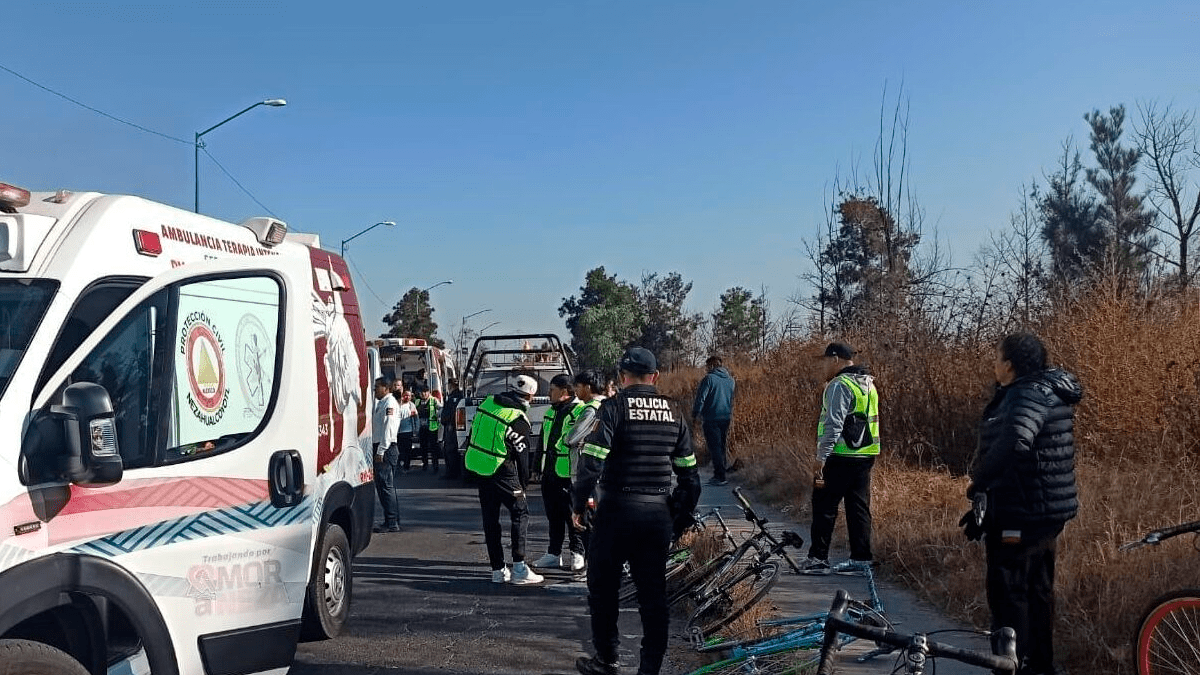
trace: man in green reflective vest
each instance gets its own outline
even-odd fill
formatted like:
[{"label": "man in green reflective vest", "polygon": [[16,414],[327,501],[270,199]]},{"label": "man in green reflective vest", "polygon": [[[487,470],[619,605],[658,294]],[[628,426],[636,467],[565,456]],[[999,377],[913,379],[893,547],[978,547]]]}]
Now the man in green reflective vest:
[{"label": "man in green reflective vest", "polygon": [[[494,583],[534,584],[543,581],[543,577],[532,570],[524,561],[528,526],[528,508],[525,490],[529,479],[529,441],[532,431],[527,415],[530,402],[537,390],[537,381],[522,374],[511,381],[508,391],[488,397],[480,404],[472,421],[464,461],[466,469],[477,478],[485,541]],[[501,505],[509,511],[511,526],[510,534],[513,565],[511,572],[505,563],[501,539],[500,510]]]},{"label": "man in green reflective vest", "polygon": [[438,469],[438,461],[441,453],[438,444],[438,436],[441,402],[438,398],[434,397],[428,386],[422,386],[420,390],[421,399],[418,404],[419,420],[419,443],[422,459],[422,471],[427,471],[431,468],[436,473]]},{"label": "man in green reflective vest", "polygon": [[[546,554],[532,564],[537,569],[557,567],[574,572],[580,572],[585,566],[582,534],[571,526],[571,480],[570,449],[564,441],[576,418],[580,403],[573,395],[573,384],[571,376],[564,373],[555,376],[550,383],[551,408],[546,412],[542,423],[541,484],[542,499],[548,523],[549,542]],[[568,551],[562,551],[564,538],[568,539]]]},{"label": "man in green reflective vest", "polygon": [[[868,369],[854,363],[854,350],[845,343],[836,342],[828,345],[823,355],[825,376],[829,379],[824,391],[813,474],[811,542],[808,557],[800,567],[808,574],[861,573],[871,564],[870,473],[880,449],[878,414],[878,394]],[[839,503],[844,499],[851,558],[831,567],[828,560],[830,542],[837,517]]]}]

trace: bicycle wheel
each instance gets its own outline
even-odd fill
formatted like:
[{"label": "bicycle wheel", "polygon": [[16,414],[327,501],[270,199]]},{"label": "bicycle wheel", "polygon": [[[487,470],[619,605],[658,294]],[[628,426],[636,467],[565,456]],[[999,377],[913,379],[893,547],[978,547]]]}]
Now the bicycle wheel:
[{"label": "bicycle wheel", "polygon": [[[691,550],[687,548],[677,548],[668,553],[665,577],[668,584],[686,572],[687,565],[691,558]],[[620,606],[631,606],[637,603],[637,589],[628,571],[628,567],[626,564],[622,577],[622,582],[618,594]]]},{"label": "bicycle wheel", "polygon": [[669,587],[667,597],[668,605],[672,606],[688,596],[693,590],[706,581],[726,564],[733,556],[733,552],[727,551],[707,562],[699,564],[690,571],[679,578],[673,589]]},{"label": "bicycle wheel", "polygon": [[814,648],[806,647],[804,648],[795,648],[764,655],[758,655],[722,661],[702,667],[688,674],[690,675],[801,675],[813,672],[818,660],[818,655]]},{"label": "bicycle wheel", "polygon": [[728,625],[761,600],[778,580],[779,572],[779,564],[774,561],[761,564],[755,564],[744,567],[736,577],[722,583],[708,598],[704,599],[688,619],[687,629],[697,628],[703,636],[707,636]]},{"label": "bicycle wheel", "polygon": [[1135,638],[1135,664],[1138,675],[1200,675],[1200,590],[1185,589],[1173,592],[1157,599],[1142,617]]}]

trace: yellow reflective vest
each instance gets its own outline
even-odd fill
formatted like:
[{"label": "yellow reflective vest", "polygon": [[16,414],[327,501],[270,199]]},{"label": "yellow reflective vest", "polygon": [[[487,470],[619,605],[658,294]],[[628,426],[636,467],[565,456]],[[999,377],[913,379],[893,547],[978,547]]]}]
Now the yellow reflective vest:
[{"label": "yellow reflective vest", "polygon": [[479,406],[473,419],[464,460],[467,469],[480,476],[493,476],[508,457],[507,433],[512,423],[524,414],[521,410],[498,405],[492,396],[488,396]]},{"label": "yellow reflective vest", "polygon": [[[860,448],[850,448],[846,443],[844,436],[839,435],[832,454],[852,456],[863,456],[878,455],[880,451],[879,426],[878,419],[878,394],[876,389],[873,385],[867,390],[862,389],[854,379],[847,375],[841,375],[836,378],[839,382],[848,387],[855,397],[855,407],[852,414],[859,414],[866,417],[871,439],[869,444]],[[821,420],[818,430],[818,440],[823,436],[827,412],[823,402]]]}]

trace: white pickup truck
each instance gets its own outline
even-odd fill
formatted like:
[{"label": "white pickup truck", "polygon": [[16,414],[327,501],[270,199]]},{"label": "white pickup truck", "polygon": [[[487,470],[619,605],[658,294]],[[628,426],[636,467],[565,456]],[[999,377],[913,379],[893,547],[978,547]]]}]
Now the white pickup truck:
[{"label": "white pickup truck", "polygon": [[540,449],[542,420],[550,404],[549,394],[550,382],[557,374],[573,375],[568,348],[554,333],[481,336],[474,342],[463,376],[464,399],[460,402],[456,414],[459,449],[465,448],[471,422],[479,405],[487,396],[507,391],[511,382],[521,375],[530,376],[538,382],[538,388],[527,414],[535,436],[531,439],[535,453]]}]

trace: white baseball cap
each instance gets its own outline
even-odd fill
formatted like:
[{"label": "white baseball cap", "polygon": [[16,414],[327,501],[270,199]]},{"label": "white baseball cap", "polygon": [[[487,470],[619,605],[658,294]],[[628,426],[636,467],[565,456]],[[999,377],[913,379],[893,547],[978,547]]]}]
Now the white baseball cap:
[{"label": "white baseball cap", "polygon": [[512,391],[531,396],[536,394],[538,386],[535,379],[526,375],[519,375],[511,382],[510,387]]}]

